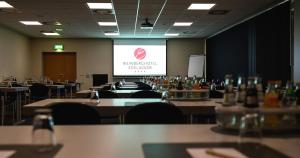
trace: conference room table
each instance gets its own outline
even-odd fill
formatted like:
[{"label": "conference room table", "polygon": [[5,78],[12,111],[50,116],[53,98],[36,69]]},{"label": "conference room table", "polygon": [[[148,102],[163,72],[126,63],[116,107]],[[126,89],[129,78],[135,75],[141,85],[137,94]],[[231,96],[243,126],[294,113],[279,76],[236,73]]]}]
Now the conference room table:
[{"label": "conference room table", "polygon": [[5,102],[7,99],[7,94],[10,93],[15,93],[16,95],[16,110],[17,118],[16,116],[17,121],[19,121],[21,120],[22,112],[21,108],[22,104],[22,93],[26,92],[30,89],[27,87],[0,87],[0,92],[4,94],[5,95],[1,96],[1,105],[2,117],[1,122],[2,126],[4,124],[5,110]]},{"label": "conference room table", "polygon": [[[142,90],[108,90],[113,92],[117,94],[119,94],[117,95],[121,98],[129,98],[131,95],[132,94],[136,92],[140,91]],[[91,90],[83,90],[76,92],[76,98],[87,98],[89,97],[91,92],[93,91]],[[100,94],[99,94],[100,96],[102,95]]]},{"label": "conference room table", "polygon": [[[24,116],[33,116],[35,109],[44,108],[54,103],[63,102],[74,102],[88,104],[96,107],[100,115],[100,116],[107,117],[120,116],[122,124],[124,121],[124,116],[128,110],[134,106],[141,103],[154,102],[162,102],[162,99],[146,98],[114,98],[110,99],[101,99],[97,100],[91,99],[47,99],[36,102],[29,104],[23,106],[23,112]],[[184,115],[188,115],[191,119],[190,118],[190,123],[194,123],[193,122],[192,116],[200,114],[214,114],[214,110],[215,106],[221,105],[218,103],[223,99],[208,99],[210,100],[198,101],[169,101],[177,107],[182,111]]]},{"label": "conference room table", "polygon": [[[238,140],[238,136],[234,135],[227,135],[216,132],[212,130],[217,125],[94,125],[84,125],[82,126],[55,126],[54,129],[56,137],[58,143],[63,145],[61,149],[56,153],[55,158],[154,158],[154,154],[158,158],[162,157],[167,158],[175,158],[179,157],[184,158],[191,158],[187,152],[187,148],[200,149],[203,144],[207,144],[207,148],[214,144],[232,143],[236,144]],[[28,146],[31,144],[32,128],[31,126],[8,126],[6,127],[0,127],[0,146],[11,145],[21,145]],[[300,154],[299,145],[300,147],[300,137],[286,136],[282,137],[265,137],[261,140],[261,144],[271,147],[273,149],[282,153],[288,157],[298,158]],[[271,156],[265,155],[258,158],[268,158]],[[251,154],[259,154],[253,149]],[[181,156],[183,153],[186,156]],[[14,149],[12,146],[10,150]],[[35,156],[30,157],[35,158]]]}]

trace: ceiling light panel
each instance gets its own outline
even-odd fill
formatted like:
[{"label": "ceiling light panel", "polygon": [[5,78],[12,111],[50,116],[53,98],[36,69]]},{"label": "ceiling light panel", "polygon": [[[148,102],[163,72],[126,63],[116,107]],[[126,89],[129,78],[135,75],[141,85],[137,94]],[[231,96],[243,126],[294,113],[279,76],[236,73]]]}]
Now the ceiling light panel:
[{"label": "ceiling light panel", "polygon": [[0,8],[15,8],[13,6],[4,1],[0,1]]},{"label": "ceiling light panel", "polygon": [[117,26],[117,23],[115,22],[99,22],[97,23],[101,26]]},{"label": "ceiling light panel", "polygon": [[61,35],[55,32],[43,32],[44,35],[49,36],[58,36]]},{"label": "ceiling light panel", "polygon": [[172,25],[175,26],[191,26],[193,22],[176,22]]},{"label": "ceiling light panel", "polygon": [[165,36],[178,36],[180,34],[178,33],[166,33]]},{"label": "ceiling light panel", "polygon": [[216,5],[213,3],[192,3],[188,8],[188,10],[209,10],[214,6]]},{"label": "ceiling light panel", "polygon": [[91,9],[113,9],[112,3],[87,3],[88,7]]},{"label": "ceiling light panel", "polygon": [[103,33],[107,36],[118,36],[120,34],[117,32],[111,32],[107,33]]},{"label": "ceiling light panel", "polygon": [[25,25],[41,25],[43,24],[38,21],[18,21],[21,23]]}]

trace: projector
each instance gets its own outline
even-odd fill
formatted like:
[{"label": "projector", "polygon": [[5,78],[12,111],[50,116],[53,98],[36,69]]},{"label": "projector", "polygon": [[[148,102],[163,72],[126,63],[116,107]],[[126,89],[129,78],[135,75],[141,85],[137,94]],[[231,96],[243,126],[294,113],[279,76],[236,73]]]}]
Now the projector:
[{"label": "projector", "polygon": [[141,29],[152,29],[153,28],[153,24],[151,24],[148,20],[148,18],[146,18],[144,23],[141,24]]}]

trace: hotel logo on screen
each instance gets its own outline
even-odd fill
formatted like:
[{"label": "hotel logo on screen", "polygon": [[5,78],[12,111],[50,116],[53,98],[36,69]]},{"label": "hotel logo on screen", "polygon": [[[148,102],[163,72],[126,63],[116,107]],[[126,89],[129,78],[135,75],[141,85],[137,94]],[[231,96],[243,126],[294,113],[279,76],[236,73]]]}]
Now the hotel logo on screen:
[{"label": "hotel logo on screen", "polygon": [[146,53],[145,49],[141,48],[137,48],[134,52],[134,56],[137,58],[135,59],[142,60],[145,58],[146,54]]}]

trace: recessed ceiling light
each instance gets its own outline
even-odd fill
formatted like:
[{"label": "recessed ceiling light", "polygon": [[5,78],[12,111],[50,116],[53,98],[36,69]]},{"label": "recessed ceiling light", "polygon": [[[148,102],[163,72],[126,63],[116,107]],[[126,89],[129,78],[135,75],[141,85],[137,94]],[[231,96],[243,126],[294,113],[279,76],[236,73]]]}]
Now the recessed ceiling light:
[{"label": "recessed ceiling light", "polygon": [[37,21],[18,21],[21,23],[25,25],[41,25],[43,24]]},{"label": "recessed ceiling light", "polygon": [[58,28],[56,29],[55,30],[60,32],[64,30],[62,28]]},{"label": "recessed ceiling light", "polygon": [[43,32],[44,35],[49,36],[58,36],[61,35],[55,32]]},{"label": "recessed ceiling light", "polygon": [[165,33],[165,36],[178,36],[180,34],[178,33]]},{"label": "recessed ceiling light", "polygon": [[108,32],[103,34],[107,35],[105,36],[118,36],[120,34],[117,32]]},{"label": "recessed ceiling light", "polygon": [[117,22],[99,22],[97,23],[101,26],[117,26]]},{"label": "recessed ceiling light", "polygon": [[191,26],[192,24],[192,22],[176,22],[172,25],[175,26]]},{"label": "recessed ceiling light", "polygon": [[91,9],[113,9],[112,3],[87,3],[88,7]]},{"label": "recessed ceiling light", "polygon": [[0,1],[0,8],[15,8],[13,6],[4,1]]},{"label": "recessed ceiling light", "polygon": [[54,22],[54,25],[59,26],[63,25],[61,23],[57,21],[58,22]]},{"label": "recessed ceiling light", "polygon": [[214,6],[216,5],[213,3],[192,3],[188,8],[188,10],[209,10]]}]

